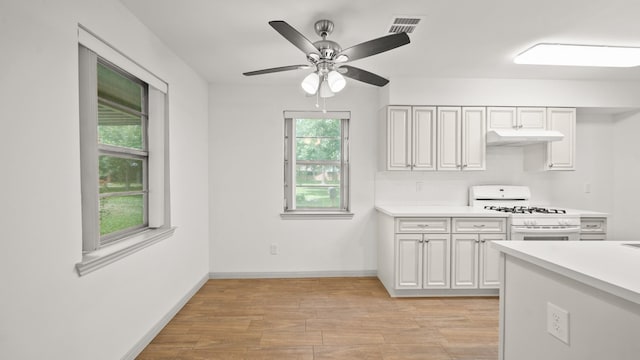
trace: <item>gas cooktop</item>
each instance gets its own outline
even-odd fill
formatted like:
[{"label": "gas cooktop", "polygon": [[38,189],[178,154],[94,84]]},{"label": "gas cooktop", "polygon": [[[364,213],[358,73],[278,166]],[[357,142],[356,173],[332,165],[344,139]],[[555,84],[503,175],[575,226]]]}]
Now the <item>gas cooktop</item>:
[{"label": "gas cooktop", "polygon": [[484,209],[498,211],[507,213],[518,214],[553,214],[551,215],[560,214],[566,214],[566,210],[561,209],[545,208],[540,207],[520,206],[513,206],[509,207],[499,206],[484,206]]}]

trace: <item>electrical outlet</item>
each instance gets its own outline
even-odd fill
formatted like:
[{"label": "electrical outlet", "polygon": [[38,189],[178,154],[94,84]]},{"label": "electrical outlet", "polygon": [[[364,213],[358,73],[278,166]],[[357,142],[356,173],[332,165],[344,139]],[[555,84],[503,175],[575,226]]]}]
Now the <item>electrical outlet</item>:
[{"label": "electrical outlet", "polygon": [[270,251],[271,255],[277,255],[278,253],[278,245],[274,243],[272,243],[270,247]]},{"label": "electrical outlet", "polygon": [[424,184],[425,183],[421,181],[417,181],[419,182],[416,182],[416,192],[422,192]]},{"label": "electrical outlet", "polygon": [[552,335],[568,345],[569,343],[569,312],[563,309],[552,303],[548,302],[547,305],[547,331]]},{"label": "electrical outlet", "polygon": [[589,193],[591,193],[591,184],[589,183],[585,183],[584,186],[584,192],[588,194]]}]

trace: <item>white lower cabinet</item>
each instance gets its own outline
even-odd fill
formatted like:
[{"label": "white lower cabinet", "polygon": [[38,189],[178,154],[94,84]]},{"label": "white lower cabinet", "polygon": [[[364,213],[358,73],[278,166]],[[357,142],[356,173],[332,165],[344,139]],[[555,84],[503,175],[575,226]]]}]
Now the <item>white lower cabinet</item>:
[{"label": "white lower cabinet", "polygon": [[396,247],[396,282],[395,287],[398,289],[436,289],[449,288],[450,284],[450,234],[397,234],[395,239]]},{"label": "white lower cabinet", "polygon": [[493,295],[499,287],[499,252],[491,247],[490,242],[496,240],[506,240],[506,219],[493,217],[391,217],[381,216],[379,227],[378,270],[379,277],[392,296],[420,296]]},{"label": "white lower cabinet", "polygon": [[506,240],[505,234],[452,234],[452,269],[451,274],[452,280],[451,287],[454,289],[473,289],[477,288],[490,289],[499,287],[499,252],[494,249],[490,246],[490,241],[497,240]]},{"label": "white lower cabinet", "polygon": [[603,217],[585,217],[581,219],[581,225],[580,240],[586,241],[605,241],[607,238],[607,218]]}]

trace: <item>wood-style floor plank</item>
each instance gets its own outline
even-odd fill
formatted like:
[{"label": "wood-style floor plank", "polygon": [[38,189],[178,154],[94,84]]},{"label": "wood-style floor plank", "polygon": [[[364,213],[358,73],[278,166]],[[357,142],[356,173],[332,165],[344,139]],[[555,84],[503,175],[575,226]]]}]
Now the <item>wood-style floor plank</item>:
[{"label": "wood-style floor plank", "polygon": [[389,360],[412,359],[447,360],[496,360],[498,348],[498,298],[390,298],[376,278],[317,278],[313,279],[257,279],[209,280],[137,358],[143,360],[256,359],[268,360],[295,359],[307,360],[334,359],[376,359]]}]

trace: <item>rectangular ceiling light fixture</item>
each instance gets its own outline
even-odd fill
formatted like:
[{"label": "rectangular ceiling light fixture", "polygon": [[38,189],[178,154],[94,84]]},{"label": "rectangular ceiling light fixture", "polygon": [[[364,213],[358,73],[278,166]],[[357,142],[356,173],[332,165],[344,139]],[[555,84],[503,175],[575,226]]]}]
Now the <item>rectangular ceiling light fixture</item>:
[{"label": "rectangular ceiling light fixture", "polygon": [[514,63],[519,64],[550,65],[584,66],[605,67],[632,67],[640,65],[640,47],[634,47],[605,46],[587,45],[560,44],[540,43],[526,50],[514,58]]}]

